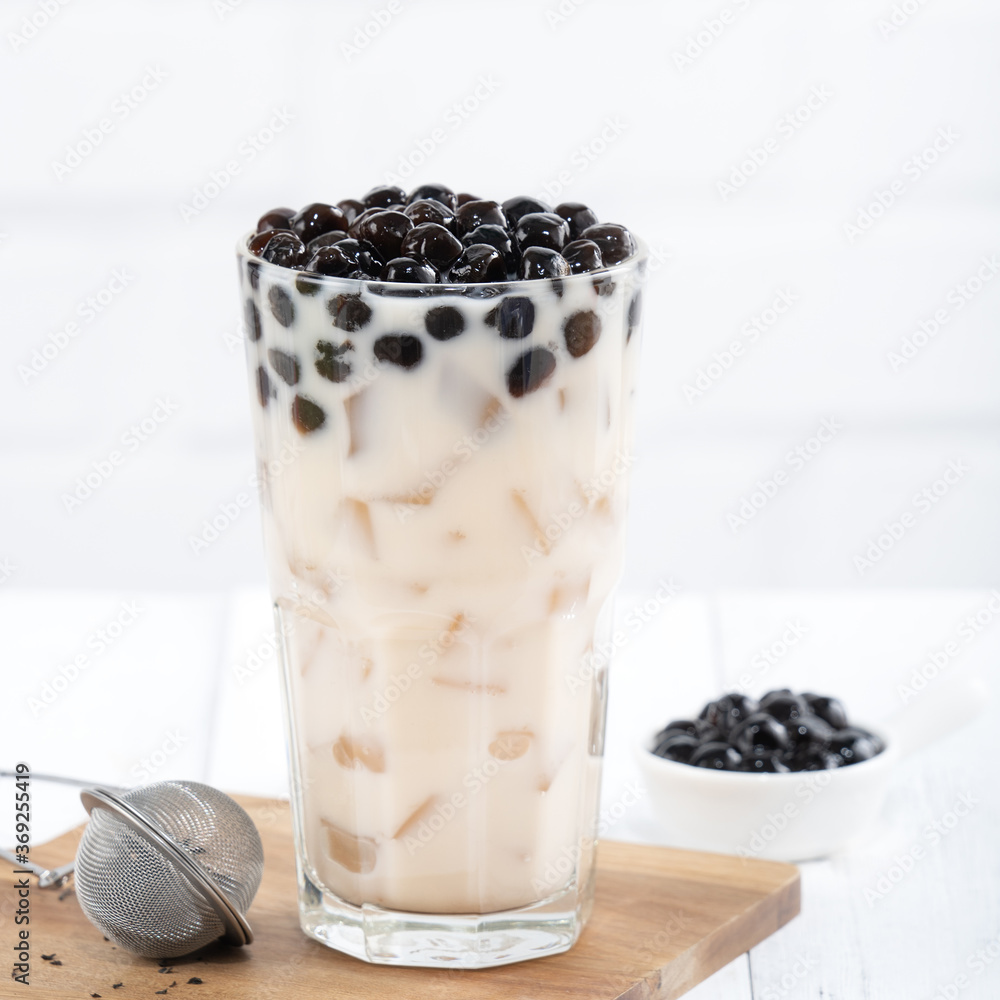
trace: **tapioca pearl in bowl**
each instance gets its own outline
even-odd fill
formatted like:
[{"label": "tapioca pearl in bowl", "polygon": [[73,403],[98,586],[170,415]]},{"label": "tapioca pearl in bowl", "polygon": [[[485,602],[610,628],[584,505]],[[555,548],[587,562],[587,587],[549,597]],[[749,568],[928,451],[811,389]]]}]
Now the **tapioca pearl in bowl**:
[{"label": "tapioca pearl in bowl", "polygon": [[352,333],[360,330],[367,326],[372,318],[372,307],[358,294],[339,294],[330,299],[327,304],[327,309],[333,319],[334,326],[343,331]]},{"label": "tapioca pearl in bowl", "polygon": [[462,334],[466,327],[466,321],[462,312],[457,307],[446,305],[432,307],[426,314],[424,318],[425,329],[435,340],[442,341],[450,340]]}]

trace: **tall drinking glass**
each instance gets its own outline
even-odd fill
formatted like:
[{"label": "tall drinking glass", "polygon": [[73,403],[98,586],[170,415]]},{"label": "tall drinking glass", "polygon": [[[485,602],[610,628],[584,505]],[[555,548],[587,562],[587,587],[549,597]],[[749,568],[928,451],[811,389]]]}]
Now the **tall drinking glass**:
[{"label": "tall drinking glass", "polygon": [[296,272],[255,258],[243,240],[238,251],[266,552],[281,652],[302,927],[321,942],[373,963],[481,968],[564,951],[578,938],[592,901],[613,590],[621,570],[645,248],[614,268],[557,279],[474,286],[382,283]]}]

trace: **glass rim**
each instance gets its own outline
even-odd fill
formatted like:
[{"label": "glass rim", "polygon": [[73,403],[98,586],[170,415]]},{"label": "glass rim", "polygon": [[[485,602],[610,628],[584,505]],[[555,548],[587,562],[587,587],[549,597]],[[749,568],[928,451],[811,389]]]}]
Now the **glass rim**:
[{"label": "glass rim", "polygon": [[[250,230],[237,241],[237,258],[257,264],[263,273],[279,275],[289,282],[302,276],[317,284],[364,286],[374,294],[428,296],[442,294],[476,294],[472,290],[480,290],[480,298],[494,297],[514,292],[521,287],[538,289],[582,283],[619,273],[635,270],[642,274],[648,262],[649,250],[646,242],[632,233],[637,250],[626,260],[591,271],[554,278],[530,279],[507,279],[503,281],[459,283],[393,282],[372,278],[362,278],[322,274],[298,268],[291,268],[266,261],[250,252],[247,245],[256,232]],[[496,290],[486,294],[486,289]]]}]

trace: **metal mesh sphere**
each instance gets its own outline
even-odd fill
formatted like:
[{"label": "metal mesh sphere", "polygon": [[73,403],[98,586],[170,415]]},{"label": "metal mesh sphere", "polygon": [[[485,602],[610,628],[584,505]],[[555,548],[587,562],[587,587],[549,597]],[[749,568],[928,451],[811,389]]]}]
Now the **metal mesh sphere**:
[{"label": "metal mesh sphere", "polygon": [[[75,874],[76,892],[85,915],[110,939],[131,952],[153,958],[184,955],[222,936],[227,929],[218,911],[197,888],[180,863],[109,810],[96,805],[78,849]],[[259,886],[263,868],[263,853],[258,833],[248,814],[228,796],[207,785],[188,781],[167,781],[145,786],[124,794],[119,798],[191,860],[241,915],[249,908]]]}]

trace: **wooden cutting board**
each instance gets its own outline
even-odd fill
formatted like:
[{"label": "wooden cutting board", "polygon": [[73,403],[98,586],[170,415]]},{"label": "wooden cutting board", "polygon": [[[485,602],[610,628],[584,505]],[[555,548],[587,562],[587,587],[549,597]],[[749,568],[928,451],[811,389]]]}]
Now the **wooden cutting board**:
[{"label": "wooden cutting board", "polygon": [[[119,999],[164,996],[182,1000],[222,1000],[368,998],[459,1000],[480,997],[490,1000],[613,1000],[668,1000],[679,996],[784,925],[800,911],[800,883],[797,868],[788,864],[605,841],[599,847],[594,913],[576,946],[567,953],[487,970],[433,970],[369,965],[324,947],[302,933],[298,927],[293,849],[288,804],[280,801],[237,796],[257,824],[264,845],[265,867],[262,885],[248,916],[256,935],[253,945],[239,950],[215,946],[165,966],[127,954],[103,939],[84,917],[71,890],[30,890],[30,988],[7,979],[15,936],[13,877],[4,872],[0,894],[0,926],[4,957],[0,996],[36,1000],[97,997]],[[74,856],[82,827],[32,851],[33,860],[46,865],[62,864]]]}]

